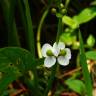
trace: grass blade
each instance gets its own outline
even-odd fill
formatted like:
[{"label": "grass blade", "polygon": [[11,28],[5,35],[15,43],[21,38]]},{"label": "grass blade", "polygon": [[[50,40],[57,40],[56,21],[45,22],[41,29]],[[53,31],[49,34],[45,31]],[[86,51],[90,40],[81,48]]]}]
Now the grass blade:
[{"label": "grass blade", "polygon": [[[16,2],[11,2],[11,0],[10,1],[8,0],[3,0],[0,4],[1,4],[4,16],[7,27],[8,31],[8,45],[11,46],[20,46],[19,38],[18,37],[17,30],[14,17],[14,12],[15,4],[14,3]],[[15,1],[16,0],[14,0],[14,1]]]},{"label": "grass blade", "polygon": [[84,50],[83,40],[81,34],[79,30],[79,34],[80,46],[80,62],[82,69],[85,83],[87,95],[90,96],[92,96],[92,83],[88,69],[86,61],[86,58]]},{"label": "grass blade", "polygon": [[34,58],[35,56],[35,49],[34,45],[35,47],[34,40],[34,35],[32,22],[31,17],[30,10],[28,2],[28,0],[23,0],[23,3],[25,8],[23,9],[26,9],[22,11],[25,12],[25,16],[26,24],[27,29],[26,34],[27,41],[29,50],[30,50],[33,55]]}]

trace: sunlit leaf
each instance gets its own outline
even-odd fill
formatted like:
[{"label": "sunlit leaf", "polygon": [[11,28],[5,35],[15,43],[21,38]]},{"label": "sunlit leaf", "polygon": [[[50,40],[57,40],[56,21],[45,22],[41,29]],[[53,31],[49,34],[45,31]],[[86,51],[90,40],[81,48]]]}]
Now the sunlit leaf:
[{"label": "sunlit leaf", "polygon": [[77,22],[74,22],[76,21],[71,18],[71,17],[64,15],[62,18],[62,22],[67,25],[73,29],[76,29],[78,26]]},{"label": "sunlit leaf", "polygon": [[82,96],[85,94],[85,87],[84,83],[80,80],[74,79],[69,79],[65,81],[65,84],[72,90],[76,92]]},{"label": "sunlit leaf", "polygon": [[73,21],[74,19],[78,24],[82,24],[87,22],[93,19],[96,15],[96,7],[89,7],[91,8],[87,8],[82,11],[76,16],[73,17]]}]

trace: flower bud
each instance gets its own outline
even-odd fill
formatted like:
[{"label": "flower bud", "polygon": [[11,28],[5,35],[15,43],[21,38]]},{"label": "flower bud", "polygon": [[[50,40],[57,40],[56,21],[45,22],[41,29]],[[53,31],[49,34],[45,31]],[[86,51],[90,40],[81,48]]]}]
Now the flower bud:
[{"label": "flower bud", "polygon": [[56,9],[54,8],[52,8],[51,11],[54,15],[56,13]]},{"label": "flower bud", "polygon": [[95,43],[95,39],[93,35],[89,35],[88,39],[87,40],[87,44],[89,47],[93,47]]},{"label": "flower bud", "polygon": [[64,4],[62,2],[60,5],[61,10],[63,7],[64,9]]}]

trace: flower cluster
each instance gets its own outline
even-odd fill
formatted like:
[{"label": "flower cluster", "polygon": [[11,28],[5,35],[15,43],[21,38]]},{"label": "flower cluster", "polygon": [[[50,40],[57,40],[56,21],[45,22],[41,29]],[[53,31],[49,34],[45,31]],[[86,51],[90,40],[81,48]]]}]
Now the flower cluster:
[{"label": "flower cluster", "polygon": [[48,43],[43,45],[42,50],[42,56],[45,57],[44,64],[44,66],[49,68],[53,66],[56,62],[56,58],[58,62],[61,66],[62,65],[65,66],[69,64],[69,60],[71,59],[71,52],[69,48],[65,48],[65,44],[63,42],[59,42],[57,45],[56,41],[53,45],[52,47],[49,43],[48,45]]}]

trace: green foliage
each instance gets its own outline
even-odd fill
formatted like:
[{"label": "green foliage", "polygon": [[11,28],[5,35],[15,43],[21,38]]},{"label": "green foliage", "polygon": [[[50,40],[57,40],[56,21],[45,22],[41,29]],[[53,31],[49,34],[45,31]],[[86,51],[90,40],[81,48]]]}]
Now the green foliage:
[{"label": "green foliage", "polygon": [[74,19],[76,23],[77,21],[78,26],[80,24],[86,23],[91,20],[95,17],[96,17],[96,7],[89,7],[91,8],[86,8],[83,10],[77,15],[73,17],[73,21]]},{"label": "green foliage", "polygon": [[96,51],[90,51],[86,52],[86,55],[87,59],[96,60]]},{"label": "green foliage", "polygon": [[82,96],[86,95],[85,94],[85,85],[84,84],[81,80],[70,78],[69,79],[65,81],[65,83],[69,88]]},{"label": "green foliage", "polygon": [[62,18],[62,22],[70,27],[70,28],[75,29],[78,27],[78,23],[76,21],[75,23],[75,19],[74,21],[71,17],[67,16],[64,15]]},{"label": "green foliage", "polygon": [[73,34],[71,33],[66,32],[64,33],[60,36],[60,41],[64,42],[66,45],[72,45],[76,40],[76,34]]},{"label": "green foliage", "polygon": [[[4,89],[8,87],[8,85],[21,76],[23,76],[26,72],[27,74],[29,70],[33,70],[32,71],[34,77],[32,81],[34,86],[35,81],[36,82],[35,78],[36,74],[35,76],[36,72],[35,74],[36,68],[35,70],[36,66],[35,68],[37,61],[36,59],[36,61],[32,58],[32,54],[26,50],[21,48],[15,47],[8,47],[6,48],[1,48],[0,51],[0,71],[2,74],[2,78],[0,80],[0,93],[4,91]],[[43,65],[43,62],[42,63]]]}]

